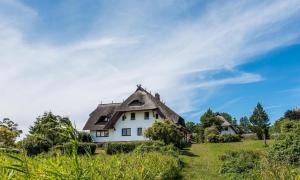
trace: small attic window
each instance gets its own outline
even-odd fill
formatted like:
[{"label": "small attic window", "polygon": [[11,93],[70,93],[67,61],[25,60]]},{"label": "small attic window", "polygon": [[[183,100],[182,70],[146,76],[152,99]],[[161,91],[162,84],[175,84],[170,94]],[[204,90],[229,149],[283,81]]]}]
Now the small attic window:
[{"label": "small attic window", "polygon": [[97,122],[97,123],[102,122],[107,122],[108,121],[108,117],[106,116],[100,116]]},{"label": "small attic window", "polygon": [[128,104],[130,105],[128,106],[142,106],[144,103],[138,100],[134,100]]}]

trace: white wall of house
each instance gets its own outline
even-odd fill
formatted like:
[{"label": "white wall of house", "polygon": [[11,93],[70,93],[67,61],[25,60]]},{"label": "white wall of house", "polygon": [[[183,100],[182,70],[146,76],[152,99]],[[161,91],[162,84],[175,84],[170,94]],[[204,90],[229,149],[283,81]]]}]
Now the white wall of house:
[{"label": "white wall of house", "polygon": [[231,128],[233,127],[228,127],[228,129],[226,130],[223,129],[220,134],[222,135],[225,134],[236,134],[236,132]]},{"label": "white wall of house", "polygon": [[[125,112],[126,118],[127,119],[123,120],[122,121],[122,116],[119,118],[115,125],[115,129],[110,129],[109,132],[109,136],[107,137],[97,137],[96,135],[96,131],[90,131],[90,133],[94,142],[98,142],[117,141],[133,141],[146,140],[146,139],[143,134],[144,134],[145,129],[146,129],[152,126],[156,119],[155,115],[153,115],[153,110],[148,110],[150,111],[145,111]],[[131,136],[122,136],[122,129],[125,128],[131,128]],[[138,137],[137,130],[138,128],[142,128],[142,135]],[[149,112],[149,118],[147,121],[144,117],[145,112]],[[135,120],[131,120],[131,113],[135,113]]]}]

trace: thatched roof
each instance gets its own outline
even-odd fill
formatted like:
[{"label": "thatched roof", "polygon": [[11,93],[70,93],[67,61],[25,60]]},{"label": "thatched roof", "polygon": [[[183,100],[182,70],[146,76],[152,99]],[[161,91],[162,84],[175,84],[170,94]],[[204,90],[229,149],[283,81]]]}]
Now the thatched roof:
[{"label": "thatched roof", "polygon": [[220,115],[217,116],[220,120],[224,121],[223,122],[221,126],[224,127],[231,127],[237,134],[237,131],[235,127],[227,120],[222,116]]},{"label": "thatched roof", "polygon": [[[161,101],[157,93],[155,97],[150,93],[144,89],[140,86],[138,86],[136,91],[126,99],[123,103],[101,104],[90,114],[90,116],[83,129],[86,130],[95,130],[113,128],[118,119],[121,117],[124,112],[135,111],[152,110],[158,113],[163,119],[168,119],[181,126],[185,126],[184,119],[168,107],[163,103]],[[99,119],[105,119],[105,117],[107,121],[102,121]]]}]

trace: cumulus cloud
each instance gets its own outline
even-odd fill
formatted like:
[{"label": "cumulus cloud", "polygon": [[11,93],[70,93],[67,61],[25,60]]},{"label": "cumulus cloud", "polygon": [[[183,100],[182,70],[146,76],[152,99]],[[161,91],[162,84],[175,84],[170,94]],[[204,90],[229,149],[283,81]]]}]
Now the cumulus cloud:
[{"label": "cumulus cloud", "polygon": [[[35,28],[33,22],[40,16],[35,10],[17,1],[3,1],[0,5],[2,10],[8,8],[10,13],[0,13],[0,90],[0,116],[10,117],[18,122],[25,131],[38,115],[48,110],[71,117],[76,123],[78,128],[82,128],[90,112],[101,102],[121,101],[135,89],[135,85],[140,83],[153,92],[158,90],[170,106],[181,112],[194,111],[222,86],[233,84],[254,83],[264,79],[260,75],[249,72],[239,72],[229,77],[219,78],[213,78],[209,75],[214,71],[222,72],[235,71],[239,65],[249,62],[252,58],[277,48],[298,42],[299,34],[293,24],[300,16],[300,2],[295,0],[254,2],[239,1],[213,2],[204,6],[195,12],[194,16],[184,16],[196,5],[179,1],[171,1],[167,3],[154,2],[149,5],[138,2],[127,4],[105,4],[107,9],[114,9],[105,15],[99,13],[93,25],[93,30],[89,30],[85,36],[69,42],[65,42],[57,40],[57,44],[50,43],[41,35],[40,40],[31,40],[25,35]],[[114,8],[122,5],[122,10]]]}]

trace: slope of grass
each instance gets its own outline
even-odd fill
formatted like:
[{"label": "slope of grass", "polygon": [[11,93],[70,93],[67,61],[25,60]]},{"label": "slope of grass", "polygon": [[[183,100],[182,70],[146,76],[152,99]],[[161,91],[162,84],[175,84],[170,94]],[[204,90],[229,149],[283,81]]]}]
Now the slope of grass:
[{"label": "slope of grass", "polygon": [[[231,150],[255,150],[262,151],[266,148],[263,145],[263,141],[253,140],[247,140],[247,141],[232,143],[219,143],[215,144],[211,143],[203,144],[194,144],[188,149],[183,152],[184,154],[179,157],[184,163],[184,167],[181,172],[181,177],[184,179],[225,179],[218,173],[220,165],[219,155]],[[273,142],[268,142],[271,143]]]}]

